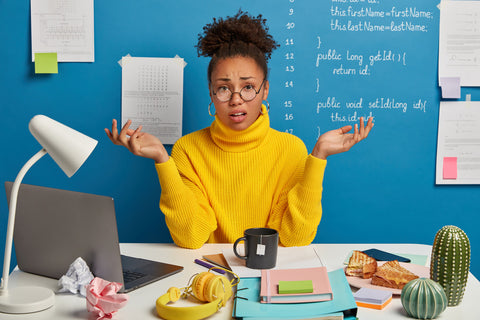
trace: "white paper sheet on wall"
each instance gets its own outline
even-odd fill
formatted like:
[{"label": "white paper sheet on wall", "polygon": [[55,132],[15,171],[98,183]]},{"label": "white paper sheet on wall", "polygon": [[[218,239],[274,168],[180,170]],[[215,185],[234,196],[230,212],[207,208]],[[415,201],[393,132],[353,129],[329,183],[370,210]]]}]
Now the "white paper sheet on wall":
[{"label": "white paper sheet on wall", "polygon": [[122,127],[128,119],[132,120],[131,128],[135,129],[142,124],[143,131],[154,135],[161,140],[163,144],[173,144],[181,137],[182,131],[183,97],[183,78],[184,60],[180,58],[153,58],[131,57],[122,57]]},{"label": "white paper sheet on wall", "polygon": [[480,86],[480,1],[442,1],[440,8],[439,54],[439,82],[441,83],[442,78],[460,78],[460,86]]},{"label": "white paper sheet on wall", "polygon": [[94,11],[93,0],[84,0],[80,1],[72,0],[31,0],[31,24],[32,60],[33,62],[35,53],[45,53],[56,52],[57,56],[58,62],[94,62]]},{"label": "white paper sheet on wall", "polygon": [[436,181],[437,184],[480,184],[480,102],[475,101],[444,101],[440,103],[437,150]]}]

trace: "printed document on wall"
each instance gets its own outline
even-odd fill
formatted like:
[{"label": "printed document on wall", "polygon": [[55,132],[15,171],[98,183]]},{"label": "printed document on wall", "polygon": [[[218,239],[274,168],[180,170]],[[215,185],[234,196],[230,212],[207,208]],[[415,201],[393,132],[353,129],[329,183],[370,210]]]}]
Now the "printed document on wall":
[{"label": "printed document on wall", "polygon": [[94,62],[94,9],[93,0],[31,0],[31,25],[32,61],[35,61],[35,53],[57,53],[58,62]]},{"label": "printed document on wall", "polygon": [[460,78],[460,86],[480,86],[480,1],[442,1],[440,9],[439,53],[439,81],[443,78]]},{"label": "printed document on wall", "polygon": [[480,102],[475,101],[442,101],[440,104],[437,149],[436,180],[436,184],[480,184]]},{"label": "printed document on wall", "polygon": [[184,60],[180,58],[144,58],[127,56],[122,58],[122,127],[128,119],[132,120],[131,128],[135,129],[142,124],[142,131],[149,133],[159,138],[163,144],[173,144],[182,136],[183,90],[183,78]]}]

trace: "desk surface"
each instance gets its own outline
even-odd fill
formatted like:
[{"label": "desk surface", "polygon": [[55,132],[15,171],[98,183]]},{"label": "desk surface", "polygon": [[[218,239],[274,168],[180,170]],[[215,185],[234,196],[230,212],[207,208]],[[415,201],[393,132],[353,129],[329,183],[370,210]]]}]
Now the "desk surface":
[{"label": "desk surface", "polygon": [[[114,319],[120,320],[135,319],[159,319],[156,313],[155,306],[156,299],[172,286],[181,287],[185,286],[193,274],[207,270],[194,263],[194,259],[199,258],[204,254],[218,253],[224,248],[228,248],[232,244],[208,244],[197,250],[192,250],[179,248],[172,244],[121,244],[122,254],[182,265],[185,269],[179,273],[129,293],[129,303],[115,315]],[[395,253],[430,255],[432,246],[413,244],[314,244],[327,267],[329,271],[344,267],[343,261],[351,250],[364,250],[374,247]],[[96,319],[87,312],[85,298],[70,294],[56,294],[56,303],[52,308],[38,313],[17,315],[0,314],[0,319],[20,319],[63,320]],[[472,319],[478,316],[478,298],[480,294],[480,282],[470,273],[464,298],[460,306],[447,308],[437,319]],[[364,308],[358,308],[358,317],[363,320],[398,319],[407,319],[399,298],[395,298],[383,311]],[[27,285],[36,285],[48,287],[56,292],[57,286],[57,280],[37,276],[22,272],[16,269],[10,277],[10,286]],[[233,305],[231,301],[228,305],[212,316],[208,320],[223,319],[231,319]]]}]

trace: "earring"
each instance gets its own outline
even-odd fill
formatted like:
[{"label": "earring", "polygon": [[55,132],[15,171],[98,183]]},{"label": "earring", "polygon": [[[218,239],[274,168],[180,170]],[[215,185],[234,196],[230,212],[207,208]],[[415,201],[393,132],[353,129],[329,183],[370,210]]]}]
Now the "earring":
[{"label": "earring", "polygon": [[[267,100],[264,100],[267,107],[267,113],[268,113],[270,108],[269,104]],[[263,112],[261,111],[260,112],[263,116]]]},{"label": "earring", "polygon": [[216,113],[216,110],[214,114],[212,114],[210,110],[211,104],[214,102],[210,102],[208,106],[208,112],[211,117],[215,117]]}]

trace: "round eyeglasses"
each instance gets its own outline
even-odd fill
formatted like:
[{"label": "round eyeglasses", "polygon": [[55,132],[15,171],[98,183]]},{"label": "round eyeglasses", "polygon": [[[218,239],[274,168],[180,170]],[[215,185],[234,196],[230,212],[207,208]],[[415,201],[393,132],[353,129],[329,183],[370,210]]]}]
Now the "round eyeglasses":
[{"label": "round eyeglasses", "polygon": [[216,96],[216,97],[219,101],[224,102],[230,101],[234,93],[239,93],[240,97],[245,101],[247,102],[253,100],[257,95],[260,91],[266,79],[264,79],[261,84],[257,92],[254,87],[252,85],[248,85],[244,87],[238,92],[232,92],[229,88],[225,86],[221,87],[215,92],[212,91],[212,94]]}]

